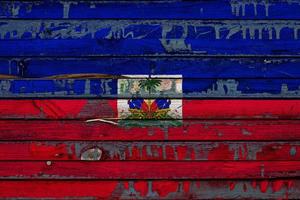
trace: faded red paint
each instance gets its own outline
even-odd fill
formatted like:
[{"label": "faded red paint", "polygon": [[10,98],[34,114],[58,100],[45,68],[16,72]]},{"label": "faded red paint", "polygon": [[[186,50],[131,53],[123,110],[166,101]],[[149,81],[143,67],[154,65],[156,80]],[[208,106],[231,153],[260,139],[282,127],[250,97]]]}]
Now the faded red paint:
[{"label": "faded red paint", "polygon": [[164,140],[181,141],[200,141],[208,140],[213,141],[236,140],[245,140],[249,141],[256,140],[264,141],[285,140],[292,140],[290,141],[300,140],[300,120],[184,120],[183,126],[162,128],[160,127],[125,127],[99,122],[91,123],[87,123],[82,120],[64,120],[60,121],[56,120],[0,120],[0,140],[13,140],[18,139],[18,141],[27,140],[78,140],[93,141],[97,140],[138,141]]},{"label": "faded red paint", "polygon": [[269,182],[264,180],[265,181],[261,181],[260,184],[260,188],[261,192],[265,193],[267,191]]},{"label": "faded red paint", "polygon": [[[300,119],[300,100],[238,100],[183,100],[183,119],[245,119],[252,118],[261,119],[265,118],[270,119]],[[102,100],[2,100],[2,104],[0,106],[0,118],[17,118],[21,119],[25,118],[44,119],[78,119],[101,118],[113,118],[117,117],[117,111],[116,100],[106,100],[100,99]]]},{"label": "faded red paint", "polygon": [[208,158],[206,159],[211,160],[233,160],[234,158],[234,152],[231,150],[230,149],[228,145],[227,144],[223,144],[221,143],[218,148],[215,148],[211,149],[211,150],[208,154]]},{"label": "faded red paint", "polygon": [[142,142],[96,142],[66,141],[64,142],[0,142],[0,160],[80,160],[83,153],[91,149],[96,148],[100,149],[103,153],[101,160],[111,161],[130,160],[162,160],[187,160],[218,160],[230,161],[237,160],[243,161],[250,160],[262,160],[260,161],[269,160],[277,161],[282,160],[300,160],[300,153],[291,154],[291,149],[295,150],[299,152],[300,146],[300,142],[217,142],[213,143],[209,142],[151,142],[146,143]]},{"label": "faded red paint", "polygon": [[[31,157],[35,159],[36,160],[44,159],[48,160],[57,159],[63,159],[61,160],[68,159],[76,159],[73,153],[69,154],[68,151],[66,144],[62,143],[54,145],[49,145],[39,142],[31,142],[27,148],[29,148],[29,150],[30,154],[28,155],[24,154],[26,153],[26,149],[24,147],[19,150],[20,154],[23,151],[25,151],[22,157],[28,159]],[[10,145],[10,149],[13,148],[14,145]],[[3,145],[0,144],[0,148],[3,148]],[[8,152],[4,155],[8,155],[9,152]]]},{"label": "faded red paint", "polygon": [[[146,195],[159,195],[157,199],[179,197],[183,199],[193,198],[200,199],[211,198],[215,199],[222,198],[222,194],[229,196],[237,193],[240,197],[251,198],[252,193],[260,197],[293,198],[300,194],[300,183],[293,178],[300,176],[300,164],[299,145],[294,142],[300,139],[300,104],[300,100],[183,100],[183,125],[178,127],[127,127],[100,122],[86,123],[85,119],[98,118],[117,118],[116,100],[105,100],[4,100],[0,106],[0,161],[0,178],[14,179],[14,182],[0,181],[0,195],[4,197],[26,197],[30,198],[65,197],[97,197],[106,199],[122,196],[130,198],[139,197],[149,197]],[[124,146],[124,156],[115,152],[121,151],[117,147],[105,149],[96,141],[106,141],[106,146],[110,141],[128,142],[141,141],[146,144],[140,146]],[[103,153],[101,160],[97,162],[87,162],[79,161],[85,150],[98,147]],[[209,146],[197,152],[191,145],[186,145],[183,141],[194,141],[200,144],[203,140],[218,146]],[[263,141],[270,141],[257,148],[253,148],[252,144],[258,144]],[[235,147],[229,141],[244,141]],[[20,179],[31,179],[30,184],[24,184]],[[46,142],[50,140],[58,140],[62,142],[56,143]],[[177,146],[171,145],[169,141],[179,142]],[[281,139],[291,143],[280,143]],[[241,182],[241,178],[249,180]],[[251,181],[248,179],[264,179]],[[19,142],[23,141],[31,140],[31,142]],[[150,141],[155,143],[149,146]],[[71,182],[62,179],[72,180]],[[93,178],[93,182],[88,181]],[[7,140],[11,142],[2,142]],[[121,181],[125,179],[130,181]]]},{"label": "faded red paint", "polygon": [[154,180],[154,183],[152,187],[153,187],[153,191],[157,191],[157,192],[160,196],[160,197],[164,198],[165,197],[170,193],[176,191],[178,187],[178,184],[174,184],[174,182],[170,181],[163,181],[155,182]]},{"label": "faded red paint", "polygon": [[192,183],[189,181],[183,181],[183,191],[188,194],[191,186],[190,184]]},{"label": "faded red paint", "polygon": [[141,196],[145,197],[147,195],[148,191],[148,183],[146,182],[136,182],[135,184],[134,182],[134,187],[136,191],[140,193]]},{"label": "faded red paint", "polygon": [[274,180],[272,183],[272,188],[273,192],[277,192],[277,191],[281,190],[284,184],[284,181],[280,180]]},{"label": "faded red paint", "polygon": [[[191,197],[201,199],[207,199],[208,196],[211,199],[217,199],[221,197],[219,192],[229,198],[235,198],[237,194],[241,198],[249,198],[249,191],[254,191],[252,198],[258,197],[265,198],[273,198],[283,199],[292,198],[294,199],[298,197],[300,190],[300,185],[299,180],[266,180],[256,181],[259,185],[263,185],[264,189],[262,192],[260,188],[252,187],[250,181],[232,180],[228,181],[224,180],[206,181],[201,181],[197,180],[191,181],[160,180],[156,181],[130,181],[107,181],[75,181],[21,181],[17,180],[13,181],[0,181],[0,195],[4,198],[19,198],[17,197],[46,198],[84,197],[111,198],[115,198],[127,194],[127,196],[122,196],[132,199],[137,197],[135,193],[128,194],[129,189],[130,189],[138,193],[139,197],[145,197],[149,194],[150,190],[149,186],[151,182],[152,189],[151,191],[159,195],[158,199],[174,197],[175,193],[179,198],[182,194],[184,199]],[[239,190],[238,185],[243,185],[244,188],[249,187],[249,190]],[[277,191],[272,190],[274,184],[278,184]],[[288,188],[288,182],[293,182],[292,186]],[[179,191],[180,187],[182,187],[184,191]]]},{"label": "faded red paint", "polygon": [[116,180],[123,179],[133,179],[137,180],[142,179],[179,179],[183,180],[194,179],[253,179],[276,178],[291,178],[300,176],[300,161],[254,161],[250,162],[246,161],[241,161],[237,162],[231,161],[226,162],[222,161],[191,162],[191,161],[180,162],[172,161],[157,162],[153,161],[141,162],[136,161],[110,162],[89,162],[67,161],[53,161],[50,166],[44,161],[15,161],[11,162],[7,161],[2,161],[2,165],[0,165],[0,176],[3,178],[26,179],[112,179]]},{"label": "faded red paint", "polygon": [[229,185],[230,191],[234,190],[235,186],[235,183],[234,182],[230,182]]},{"label": "faded red paint", "polygon": [[[298,159],[298,155],[300,152],[300,147],[298,146],[293,146],[291,142],[290,144],[278,145],[267,145],[263,147],[262,146],[262,150],[256,154],[258,160],[264,159],[267,160],[273,160],[281,156],[285,155],[285,158],[289,160],[296,160]],[[267,157],[266,154],[263,152],[268,152],[270,153]],[[295,150],[295,153],[291,153],[291,150]]]},{"label": "faded red paint", "polygon": [[252,187],[255,188],[257,187],[257,181],[256,180],[252,180],[251,183]]}]

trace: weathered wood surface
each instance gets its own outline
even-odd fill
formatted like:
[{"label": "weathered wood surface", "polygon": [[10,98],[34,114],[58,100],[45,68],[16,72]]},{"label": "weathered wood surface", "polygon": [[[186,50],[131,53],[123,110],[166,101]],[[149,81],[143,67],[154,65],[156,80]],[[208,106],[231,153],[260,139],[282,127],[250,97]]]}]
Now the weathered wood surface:
[{"label": "weathered wood surface", "polygon": [[112,179],[130,179],[134,180],[149,179],[176,179],[180,180],[199,179],[255,179],[278,178],[298,178],[300,175],[300,161],[213,161],[166,161],[162,162],[152,161],[106,161],[98,162],[76,161],[1,161],[0,170],[0,179],[10,179],[14,180],[19,179],[70,179],[68,180],[83,179],[105,180]]},{"label": "weathered wood surface", "polygon": [[76,180],[72,181],[55,181],[47,180],[29,181],[25,180],[9,181],[2,180],[0,183],[0,195],[6,198],[22,198],[39,199],[44,198],[91,199],[95,198],[104,199],[187,199],[234,199],[238,198],[247,199],[298,199],[300,195],[300,184],[299,180],[293,179],[279,179],[277,180],[200,180],[186,181],[164,180],[142,180],[138,181],[134,180],[128,181],[80,181]]},{"label": "weathered wood surface", "polygon": [[[298,199],[300,195],[300,119],[300,67],[300,37],[300,0],[276,0],[148,1],[72,1],[64,0],[34,1],[6,1],[0,1],[0,198],[19,199],[203,199]],[[142,81],[160,79],[159,83],[149,89]],[[163,118],[154,118],[152,114],[159,111],[166,112]],[[145,112],[140,115],[131,115],[134,111]],[[138,97],[147,98],[142,101],[130,99]],[[160,96],[169,99],[153,101]]]},{"label": "weathered wood surface", "polygon": [[2,180],[0,183],[0,195],[6,198],[28,198],[32,199],[49,198],[91,199],[95,198],[104,199],[187,199],[233,199],[237,198],[248,199],[298,199],[300,192],[300,185],[299,180],[293,179],[279,179],[277,180],[204,180],[182,181],[167,180],[113,181],[80,181],[76,180],[72,181],[50,181],[52,180],[24,181],[20,180],[14,181],[8,181]]},{"label": "weathered wood surface", "polygon": [[[116,100],[107,100],[103,99],[95,100],[78,99],[74,100],[55,99],[49,100],[14,100],[11,99],[7,100],[1,100],[0,109],[0,119],[96,119],[104,119],[113,121],[118,119],[117,102]],[[300,119],[300,100],[282,100],[278,99],[274,100],[243,100],[235,99],[229,100],[225,99],[215,100],[190,100],[182,99],[182,118],[185,119]]]},{"label": "weathered wood surface", "polygon": [[218,161],[222,160],[227,161],[263,161],[267,160],[274,161],[281,161],[300,160],[300,142],[158,142],[134,142],[130,141],[122,142],[90,142],[82,141],[72,142],[68,141],[58,142],[15,142],[0,142],[0,161],[11,160],[9,161],[24,160],[32,161],[39,160],[71,160],[108,161],[149,161],[153,160],[160,161]]},{"label": "weathered wood surface", "polygon": [[300,23],[296,20],[263,20],[259,21],[253,20],[182,20],[29,20],[0,20],[0,46],[5,46],[5,48],[0,48],[0,56],[51,56],[62,57],[66,56],[70,57],[91,56],[117,56],[126,55],[149,56],[176,55],[214,55],[232,55],[236,56],[255,55],[264,55],[299,56],[300,52],[299,46],[300,30],[299,32]]},{"label": "weathered wood surface", "polygon": [[[109,78],[97,78],[99,75],[87,74],[86,76],[96,77],[96,78],[66,79],[12,79],[0,80],[0,98],[88,98],[186,98],[250,98],[300,98],[300,79],[224,79],[187,79],[157,78],[156,80],[161,81],[163,89],[159,89],[149,92],[139,86],[139,82],[149,80],[144,78],[140,79],[126,78],[113,79]],[[130,85],[120,92],[120,81]],[[178,81],[181,82],[180,89],[175,88]]]},{"label": "weathered wood surface", "polygon": [[96,77],[101,75],[106,76],[143,75],[162,75],[160,74],[176,75],[180,74],[184,78],[192,78],[225,79],[261,78],[259,79],[280,78],[286,79],[293,78],[300,78],[300,72],[299,68],[300,62],[300,58],[256,57],[247,58],[245,57],[193,57],[175,56],[173,57],[120,57],[74,58],[41,57],[37,58],[32,57],[16,58],[0,58],[0,74],[2,78],[57,78],[68,78],[77,76],[77,78],[84,78],[88,75]]},{"label": "weathered wood surface", "polygon": [[272,0],[220,0],[222,1],[214,0],[207,1],[203,0],[194,2],[174,0],[174,1],[126,1],[67,1],[43,1],[39,0],[35,1],[10,1],[6,0],[1,2],[0,7],[0,18],[51,18],[55,19],[68,18],[98,18],[102,19],[109,18],[121,19],[119,18],[133,19],[137,18],[150,19],[154,18],[173,19],[223,19],[299,19],[300,17],[298,10],[300,7],[298,0],[282,0],[278,1]]},{"label": "weathered wood surface", "polygon": [[300,120],[271,120],[183,120],[182,126],[173,126],[166,120],[155,120],[151,126],[125,126],[102,122],[97,122],[87,123],[82,120],[18,120],[0,120],[0,141],[10,141],[14,140],[23,141],[45,141],[49,140],[62,141],[66,140],[93,141],[241,141],[300,141]]}]

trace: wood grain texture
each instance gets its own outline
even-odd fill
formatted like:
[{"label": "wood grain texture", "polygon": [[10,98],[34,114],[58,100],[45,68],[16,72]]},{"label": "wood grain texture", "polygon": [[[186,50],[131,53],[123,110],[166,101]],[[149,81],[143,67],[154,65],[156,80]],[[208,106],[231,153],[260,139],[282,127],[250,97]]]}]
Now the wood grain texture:
[{"label": "wood grain texture", "polygon": [[[0,80],[0,98],[183,98],[187,99],[194,98],[257,98],[261,99],[266,98],[300,98],[300,79],[251,79],[180,79],[162,78],[156,79],[169,85],[163,89],[158,89],[150,93],[140,88],[132,92],[134,84],[149,79],[118,78],[120,79],[102,78],[96,77],[101,75],[86,74],[78,75],[79,77],[90,76],[93,78],[85,78],[75,79],[69,78],[65,79],[64,75],[51,79],[10,79],[12,78]],[[125,91],[120,93],[120,81],[132,84]],[[178,81],[182,82],[182,89],[178,90],[173,89],[173,85]]]},{"label": "wood grain texture", "polygon": [[99,122],[87,123],[82,120],[31,120],[0,120],[0,141],[45,141],[50,140],[63,141],[67,140],[94,141],[183,141],[271,141],[295,141],[300,140],[300,120],[184,120],[182,126],[169,126],[167,121],[159,120],[152,127],[142,126],[119,126],[103,122]]},{"label": "wood grain texture", "polygon": [[177,0],[173,1],[117,1],[53,1],[46,2],[42,1],[12,1],[1,1],[0,14],[0,18],[51,18],[55,19],[68,18],[97,18],[101,19],[110,18],[121,19],[119,18],[132,19],[138,18],[147,19],[221,19],[299,19],[300,15],[298,14],[299,4],[298,0],[282,0],[278,1],[272,0],[269,1],[263,0],[256,1],[230,0],[219,1],[215,0],[207,1],[203,0],[197,1],[181,1]]},{"label": "wood grain texture", "polygon": [[299,199],[300,193],[300,48],[300,0],[239,0],[183,1],[179,0],[127,1],[39,0],[13,1],[3,0],[0,4],[0,199],[213,199]]},{"label": "wood grain texture", "polygon": [[[92,119],[97,118],[110,120],[114,120],[118,117],[117,112],[117,100],[106,100],[102,99],[92,100],[81,99],[73,100],[54,99],[50,100],[9,100],[1,100],[0,109],[0,118],[3,119]],[[236,99],[230,100],[223,99],[217,100],[186,100],[184,99],[182,103],[183,113],[183,119],[300,119],[300,100],[240,100]]]},{"label": "wood grain texture", "polygon": [[141,161],[145,160],[149,161],[153,160],[162,161],[187,161],[208,160],[212,161],[217,160],[235,161],[262,160],[279,161],[300,160],[300,142],[130,142],[85,142],[87,141],[73,142],[66,141],[60,142],[15,142],[0,142],[0,161],[11,160],[11,161],[24,160],[28,160],[32,161],[39,160],[75,160],[106,161]]},{"label": "wood grain texture", "polygon": [[300,23],[296,20],[264,20],[260,21],[252,20],[146,20],[29,20],[0,20],[0,45],[6,48],[0,48],[0,56],[11,56],[15,57],[34,56],[76,57],[85,56],[154,56],[173,55],[236,56],[250,56],[261,55],[270,56],[274,55],[285,56],[299,56]]},{"label": "wood grain texture", "polygon": [[300,192],[300,185],[299,180],[293,179],[287,179],[269,180],[199,180],[187,181],[165,180],[115,181],[80,181],[76,180],[72,181],[56,181],[52,180],[24,181],[20,180],[14,181],[8,181],[2,180],[0,183],[0,195],[5,198],[28,198],[33,199],[50,198],[59,199],[63,198],[78,199],[91,199],[95,198],[100,199],[178,199],[216,199],[220,198],[225,199],[232,199],[236,198],[249,199],[298,199]]},{"label": "wood grain texture", "polygon": [[238,161],[205,161],[201,162],[185,161],[180,162],[176,161],[166,161],[162,162],[148,161],[138,162],[140,161],[106,161],[98,162],[76,161],[1,161],[0,170],[0,179],[10,179],[14,180],[19,179],[67,179],[71,180],[80,179],[92,179],[96,180],[101,179],[132,179],[136,180],[145,179],[176,179],[180,180],[197,179],[255,179],[278,178],[298,178],[300,175],[300,161]]},{"label": "wood grain texture", "polygon": [[99,75],[111,75],[115,76],[128,75],[162,75],[160,74],[176,75],[181,74],[183,78],[231,79],[256,78],[264,79],[281,78],[285,79],[294,78],[300,78],[300,71],[298,67],[300,64],[300,58],[253,57],[249,58],[239,57],[234,58],[228,57],[196,57],[172,56],[170,57],[130,57],[121,57],[113,58],[109,57],[85,58],[68,58],[46,57],[5,58],[5,57],[0,58],[0,74],[11,76],[11,78],[49,78],[53,77],[57,78],[69,75],[78,75],[79,78],[81,74],[83,79],[84,74]]}]

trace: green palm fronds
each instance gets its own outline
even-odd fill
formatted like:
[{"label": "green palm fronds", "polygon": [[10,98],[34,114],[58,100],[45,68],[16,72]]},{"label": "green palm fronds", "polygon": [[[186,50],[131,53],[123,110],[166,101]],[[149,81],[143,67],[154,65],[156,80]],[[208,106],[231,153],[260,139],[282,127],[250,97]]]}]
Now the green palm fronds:
[{"label": "green palm fronds", "polygon": [[155,90],[159,85],[160,87],[161,81],[162,80],[156,79],[152,79],[148,78],[145,80],[140,80],[139,83],[139,87],[149,92],[150,94],[152,91],[156,91]]}]

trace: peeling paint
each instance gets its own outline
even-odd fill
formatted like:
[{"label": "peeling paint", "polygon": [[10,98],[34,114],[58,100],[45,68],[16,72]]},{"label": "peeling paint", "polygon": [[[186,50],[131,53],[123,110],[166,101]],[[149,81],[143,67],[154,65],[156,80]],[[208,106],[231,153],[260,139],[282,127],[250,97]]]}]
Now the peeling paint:
[{"label": "peeling paint", "polygon": [[0,94],[6,96],[6,95],[10,95],[11,94],[10,90],[11,88],[11,84],[10,80],[0,80]]},{"label": "peeling paint", "polygon": [[108,141],[104,142],[65,142],[63,143],[51,142],[32,144],[33,152],[44,151],[49,151],[54,153],[50,158],[56,158],[76,160],[146,160],[212,160],[221,158],[227,160],[247,160],[252,161],[261,160],[266,157],[270,157],[273,153],[277,154],[277,160],[285,160],[285,153],[278,154],[281,151],[286,151],[292,156],[296,156],[296,150],[299,146],[298,142],[291,144],[287,143],[253,142],[166,142],[111,142]]},{"label": "peeling paint", "polygon": [[249,7],[253,6],[253,12],[256,17],[258,13],[257,10],[258,5],[259,6],[264,7],[265,13],[264,13],[268,18],[269,14],[269,8],[271,5],[270,1],[268,0],[231,0],[230,2],[232,10],[232,14],[236,16],[245,16],[246,14],[246,7],[248,7],[247,11],[248,10],[250,10]]},{"label": "peeling paint", "polygon": [[262,152],[262,146],[264,146],[260,143],[254,143],[248,144],[250,143],[245,144],[239,143],[232,143],[234,144],[229,144],[229,149],[234,152],[234,160],[239,160],[243,159],[252,160],[257,160],[257,154],[260,152]]},{"label": "peeling paint", "polygon": [[20,8],[20,4],[12,4],[12,9],[11,10],[13,18],[14,17],[18,16]]},{"label": "peeling paint", "polygon": [[218,80],[212,84],[212,86],[205,91],[197,92],[184,93],[185,98],[186,97],[238,97],[253,97],[257,98],[268,97],[279,97],[283,98],[290,97],[296,97],[300,95],[300,84],[298,88],[299,89],[291,90],[289,89],[287,84],[283,83],[280,88],[280,92],[276,94],[265,92],[253,92],[249,93],[243,92],[237,88],[240,86],[238,81],[234,79],[220,79]]},{"label": "peeling paint", "polygon": [[[136,186],[141,181],[120,181],[117,185],[112,194],[112,197],[120,197],[120,199],[215,199],[221,197],[226,199],[241,198],[257,198],[270,199],[285,198],[288,193],[290,197],[296,197],[297,195],[295,190],[288,190],[288,181],[283,181],[275,191],[273,186],[276,181],[264,180],[261,181],[257,181],[258,187],[254,184],[249,181],[227,181],[221,183],[218,181],[178,181],[177,186],[174,191],[170,190],[163,196],[157,191],[153,190],[153,185],[159,185],[159,182],[155,181],[147,181],[146,188],[148,192],[144,195],[139,192]],[[234,188],[229,186],[234,185]],[[128,184],[128,188],[126,187]]]},{"label": "peeling paint", "polygon": [[[154,38],[150,36],[153,32],[157,33],[155,37],[159,40],[164,48],[168,52],[191,52],[192,48],[187,39],[198,39],[198,35],[210,37],[212,33],[215,35],[215,39],[219,40],[230,39],[241,34],[243,39],[258,39],[277,40],[281,38],[283,28],[291,30],[290,38],[298,39],[298,32],[300,28],[300,23],[295,20],[284,21],[276,20],[269,21],[263,20],[259,21],[249,20],[245,21],[227,20],[218,21],[216,20],[209,21],[197,20],[112,20],[99,21],[91,20],[71,20],[67,21],[63,20],[56,21],[42,20],[34,20],[30,21],[16,20],[12,21],[8,20],[0,20],[0,35],[1,39],[21,39],[25,37],[29,39],[33,39],[37,38],[44,39],[77,39],[81,38],[102,39],[118,40],[127,38],[132,39],[141,39]],[[149,27],[150,30],[137,32],[139,26]],[[66,2],[64,11],[64,15],[67,15],[70,2]],[[181,32],[180,36],[171,36],[175,29],[177,33]],[[101,31],[107,34],[96,37],[96,33]],[[263,37],[264,32],[268,32],[268,38]],[[210,30],[208,33],[206,29]]]},{"label": "peeling paint", "polygon": [[[116,84],[116,80],[112,79],[37,79],[39,80],[32,79],[30,80],[14,79],[4,77],[0,82],[0,98],[17,97],[78,97],[93,98],[98,97],[111,98],[113,97],[120,98],[118,105],[120,113],[123,112],[121,118],[123,116],[128,116],[129,112],[126,108],[127,106],[127,98],[134,98],[138,97],[145,98],[149,98],[149,93],[144,92],[138,93],[129,93],[125,91],[121,93],[117,93],[118,87]],[[294,98],[300,96],[300,86],[297,80],[293,81],[286,79],[288,85],[284,80],[278,83],[278,82],[271,80],[272,87],[262,85],[260,89],[255,88],[256,84],[247,79],[242,80],[228,79],[219,79],[215,80],[207,80],[212,81],[211,86],[201,86],[201,89],[196,86],[202,80],[196,80],[193,82],[188,82],[194,87],[191,91],[187,88],[174,91],[173,90],[163,91],[158,90],[152,93],[151,94],[151,98],[158,98],[162,97],[167,98],[172,98],[172,105],[171,103],[172,112],[170,112],[174,118],[180,119],[181,102],[180,98],[185,97],[189,98],[210,97],[221,98],[219,97],[264,98],[268,97],[273,98]],[[261,84],[270,84],[266,81],[262,80]],[[181,83],[185,81],[185,79],[180,79]],[[46,87],[39,87],[42,85]],[[240,80],[243,83],[239,83]]]}]

